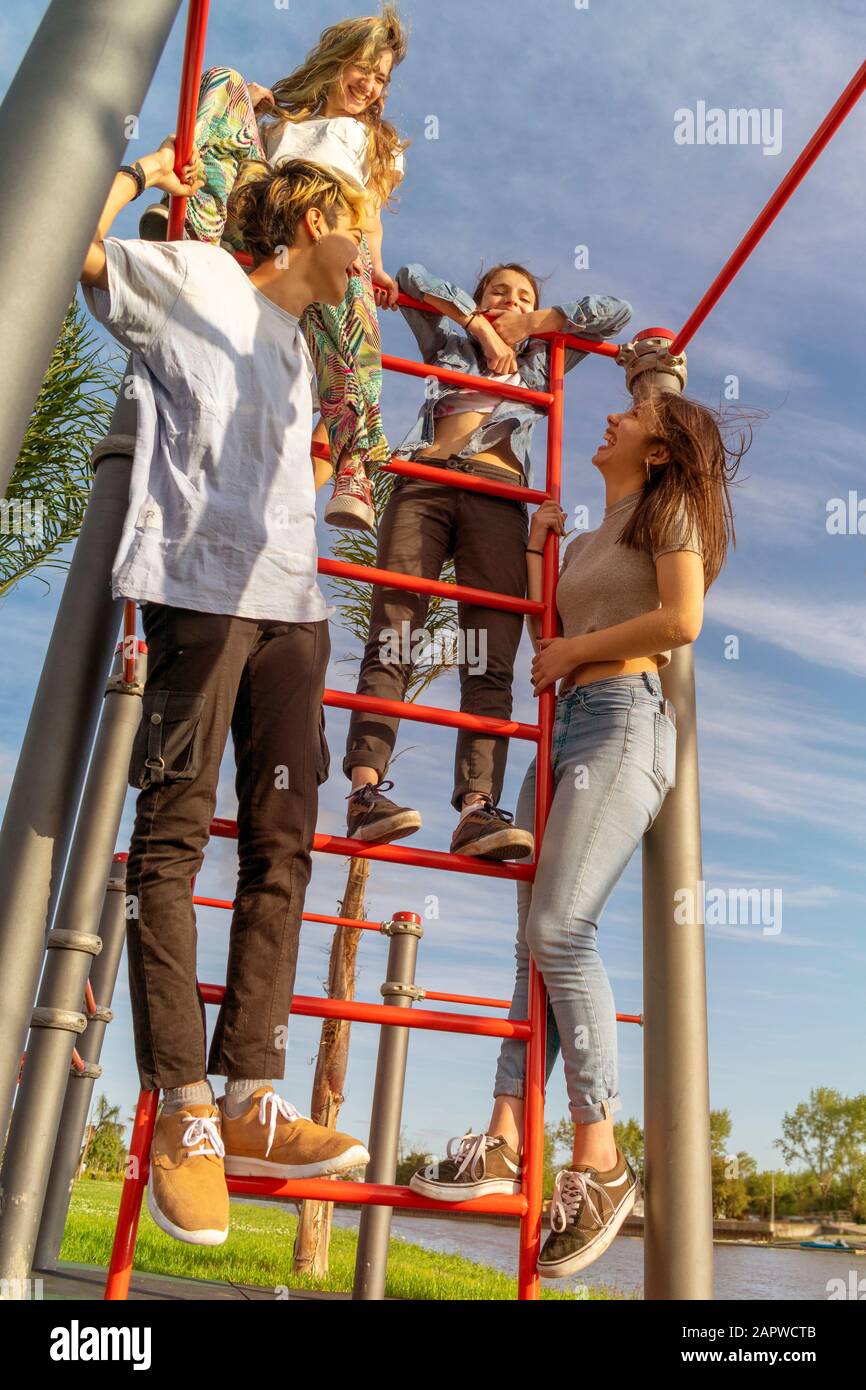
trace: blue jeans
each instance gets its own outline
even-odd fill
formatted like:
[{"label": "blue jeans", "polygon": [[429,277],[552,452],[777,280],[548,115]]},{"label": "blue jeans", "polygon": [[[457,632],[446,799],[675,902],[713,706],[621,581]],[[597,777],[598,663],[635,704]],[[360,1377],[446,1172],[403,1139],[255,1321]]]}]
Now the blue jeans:
[{"label": "blue jeans", "polygon": [[[530,952],[542,976],[549,995],[546,1072],[549,1079],[558,1051],[562,1051],[571,1116],[576,1124],[595,1123],[623,1106],[618,1090],[615,1006],[610,984],[597,948],[598,921],[607,900],[641,840],[654,821],[676,776],[676,728],[665,712],[660,678],[654,672],[608,678],[572,688],[557,700],[552,749],[554,795],[533,883],[518,883],[517,973],[509,1018],[527,1018]],[[494,1096],[524,1096],[525,1042],[505,1039],[499,1056]],[[536,763],[534,759],[523,781],[514,821],[520,828],[533,829]]]}]

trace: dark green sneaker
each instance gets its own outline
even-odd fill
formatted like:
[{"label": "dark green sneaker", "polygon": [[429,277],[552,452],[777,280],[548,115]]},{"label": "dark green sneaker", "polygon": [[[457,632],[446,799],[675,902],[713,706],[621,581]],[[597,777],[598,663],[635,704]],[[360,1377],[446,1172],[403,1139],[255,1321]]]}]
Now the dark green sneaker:
[{"label": "dark green sneaker", "polygon": [[638,1178],[619,1150],[617,1165],[607,1174],[586,1165],[564,1169],[557,1174],[550,1212],[550,1233],[540,1254],[537,1267],[542,1278],[562,1278],[580,1272],[608,1249],[634,1205],[639,1191]]},{"label": "dark green sneaker", "polygon": [[498,860],[510,860],[528,857],[533,853],[534,838],[531,832],[512,826],[513,814],[497,807],[488,799],[472,808],[462,816],[453,834],[450,849],[452,854],[483,857]]},{"label": "dark green sneaker", "polygon": [[447,1157],[420,1168],[411,1178],[409,1185],[412,1190],[433,1200],[458,1201],[494,1194],[515,1195],[521,1191],[521,1175],[520,1158],[500,1135],[470,1133],[448,1141]]},{"label": "dark green sneaker", "polygon": [[347,829],[349,837],[374,845],[386,844],[414,833],[421,825],[421,816],[417,810],[399,806],[382,794],[393,787],[393,781],[384,781],[375,786],[369,782],[348,796]]}]

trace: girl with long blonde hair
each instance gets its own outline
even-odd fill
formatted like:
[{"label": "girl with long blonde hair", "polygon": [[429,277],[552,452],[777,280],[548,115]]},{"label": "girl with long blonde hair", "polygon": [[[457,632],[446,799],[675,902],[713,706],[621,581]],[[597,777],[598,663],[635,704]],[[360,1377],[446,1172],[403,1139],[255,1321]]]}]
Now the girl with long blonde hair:
[{"label": "girl with long blonde hair", "polygon": [[[331,465],[313,459],[318,485],[334,470],[336,486],[323,514],[330,524],[351,529],[372,529],[374,521],[370,472],[391,454],[379,413],[382,373],[377,307],[395,308],[399,289],[382,264],[382,208],[392,206],[394,190],[403,177],[405,142],[384,115],[384,104],[393,69],[406,55],[407,37],[395,5],[383,3],[380,14],[344,20],[328,27],[300,66],[269,88],[246,82],[236,70],[212,67],[202,75],[195,135],[205,185],[188,201],[184,231],[188,237],[222,244],[235,251],[246,250],[232,214],[232,195],[249,179],[262,175],[262,164],[273,167],[298,158],[318,163],[365,193],[367,209],[359,256],[362,273],[348,280],[346,296],[339,306],[311,304],[300,322],[316,367],[321,420],[313,439],[329,445]],[[157,204],[142,217],[142,236],[164,238],[167,210]]]}]

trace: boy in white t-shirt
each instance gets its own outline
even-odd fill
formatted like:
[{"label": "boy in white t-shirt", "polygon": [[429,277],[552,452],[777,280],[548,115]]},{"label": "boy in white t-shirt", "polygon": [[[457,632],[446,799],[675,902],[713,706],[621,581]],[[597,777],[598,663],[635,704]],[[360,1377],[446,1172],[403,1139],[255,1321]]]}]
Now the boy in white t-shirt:
[{"label": "boy in white t-shirt", "polygon": [[[314,478],[310,462],[313,370],[298,319],[310,302],[339,303],[356,268],[362,211],[356,194],[326,169],[297,160],[245,187],[237,208],[255,265],[249,276],[222,248],[191,241],[161,243],[105,239],[116,214],[148,186],[188,195],[198,186],[174,175],[173,141],[117,174],[81,275],[87,305],[131,354],[138,422],[127,515],[112,572],[113,596],[141,601],[149,670],[129,772],[139,794],[127,869],[127,891],[137,908],[128,925],[129,983],[141,1086],[165,1091],[151,1152],[148,1206],[159,1227],[183,1242],[220,1245],[229,1232],[226,1175],[322,1176],[365,1164],[370,1158],[361,1142],[310,1122],[274,1092],[270,1079],[284,1075],[284,1049],[320,786],[329,768],[321,700],[330,648],[327,605],[317,583]],[[230,727],[237,766],[239,879],[232,918],[226,988],[206,1063],[204,1015],[196,980],[196,931],[190,881],[199,870],[215,807],[219,767]],[[227,1075],[226,1095],[216,1105],[206,1074]]]}]

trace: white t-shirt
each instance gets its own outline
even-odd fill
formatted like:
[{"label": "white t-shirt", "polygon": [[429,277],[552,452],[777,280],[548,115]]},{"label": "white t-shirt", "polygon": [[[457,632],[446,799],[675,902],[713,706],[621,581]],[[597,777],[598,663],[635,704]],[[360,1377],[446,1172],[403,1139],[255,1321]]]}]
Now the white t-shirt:
[{"label": "white t-shirt", "polygon": [[[281,121],[277,124],[265,124],[260,129],[268,159],[273,167],[289,159],[306,159],[320,164],[336,173],[361,190],[365,190],[370,178],[370,168],[367,148],[369,127],[352,116],[329,117],[311,117],[299,122]],[[402,177],[404,170],[404,159],[401,151],[395,159],[394,169]]]},{"label": "white t-shirt", "polygon": [[260,293],[230,254],[210,244],[191,241],[155,242],[107,238],[108,290],[84,287],[88,307],[132,356],[138,427],[131,477],[129,506],[112,571],[112,596],[163,603],[191,610],[303,623],[327,618],[331,612],[317,583],[315,491],[310,458],[314,368],[297,319]]}]

